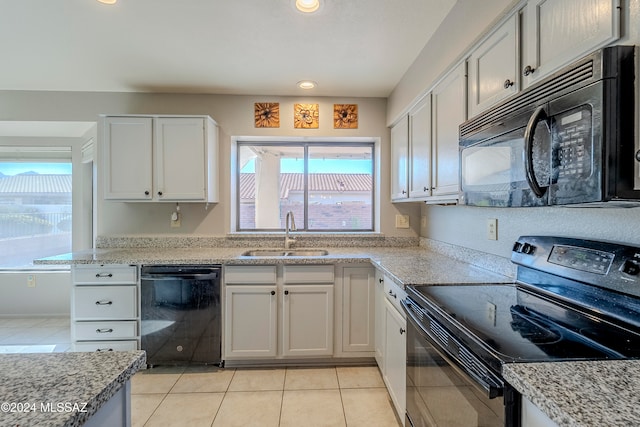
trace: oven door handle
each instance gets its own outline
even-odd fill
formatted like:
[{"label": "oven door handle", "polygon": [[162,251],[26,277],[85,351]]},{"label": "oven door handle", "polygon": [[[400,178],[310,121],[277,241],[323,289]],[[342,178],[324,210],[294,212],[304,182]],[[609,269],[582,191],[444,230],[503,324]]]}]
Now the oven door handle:
[{"label": "oven door handle", "polygon": [[524,133],[525,154],[524,158],[526,179],[529,186],[537,198],[542,198],[544,195],[548,187],[542,187],[538,184],[533,163],[533,141],[535,133],[535,128],[540,121],[544,121],[548,118],[543,105],[537,108],[532,115],[529,120]]},{"label": "oven door handle", "polygon": [[[421,322],[410,308],[405,300],[401,300],[401,304],[412,327],[433,346],[434,350],[461,376],[470,378],[474,384],[484,392],[491,399],[502,396],[504,392],[504,384],[496,379],[488,378],[483,378],[474,372],[468,369],[458,360],[456,356],[452,354],[445,348],[438,344],[438,341],[422,326]],[[450,337],[457,345],[463,348],[458,341]],[[432,320],[431,316],[427,312],[423,313]]]}]

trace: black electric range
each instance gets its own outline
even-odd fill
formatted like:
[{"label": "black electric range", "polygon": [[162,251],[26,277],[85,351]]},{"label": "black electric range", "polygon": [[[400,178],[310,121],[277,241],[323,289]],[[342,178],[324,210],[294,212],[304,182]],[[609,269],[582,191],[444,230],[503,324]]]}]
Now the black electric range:
[{"label": "black electric range", "polygon": [[[417,391],[429,386],[422,377],[428,367],[449,365],[483,392],[485,400],[503,396],[507,414],[497,414],[495,425],[517,425],[517,409],[509,408],[512,391],[502,378],[502,364],[507,363],[553,361],[619,359],[640,358],[640,248],[608,242],[599,242],[559,237],[523,236],[513,245],[512,260],[517,266],[516,282],[509,284],[499,284],[416,286],[407,287],[407,297],[403,304],[408,317],[407,366],[407,418],[421,419],[428,410],[419,408],[423,400]],[[425,356],[431,349],[434,355]]]}]

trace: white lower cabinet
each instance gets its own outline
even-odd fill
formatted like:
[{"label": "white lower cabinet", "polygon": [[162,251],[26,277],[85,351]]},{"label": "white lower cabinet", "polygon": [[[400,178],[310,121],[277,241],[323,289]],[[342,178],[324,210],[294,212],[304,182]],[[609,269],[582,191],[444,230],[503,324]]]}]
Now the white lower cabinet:
[{"label": "white lower cabinet", "polygon": [[556,427],[559,425],[552,420],[528,399],[523,396],[521,400],[521,427]]},{"label": "white lower cabinet", "polygon": [[140,340],[139,294],[138,271],[137,266],[117,265],[77,265],[72,268],[73,284],[71,298],[71,334],[72,350],[77,351],[109,351],[132,350],[138,349]]},{"label": "white lower cabinet", "polygon": [[375,280],[373,267],[344,267],[342,271],[342,352],[373,352],[375,337],[374,306]]},{"label": "white lower cabinet", "polygon": [[293,358],[332,356],[334,351],[334,265],[288,266],[225,266],[225,325],[224,348],[225,360]]},{"label": "white lower cabinet", "polygon": [[241,357],[275,357],[277,352],[277,305],[276,288],[275,283],[271,285],[234,285],[226,287],[225,308],[226,315],[225,330],[226,344],[225,354],[226,358]]},{"label": "white lower cabinet", "polygon": [[385,301],[385,358],[384,356],[385,364],[383,378],[398,415],[400,419],[404,420],[404,415],[406,408],[406,320],[389,301]]},{"label": "white lower cabinet", "polygon": [[316,285],[303,284],[301,285],[284,285],[282,295],[282,355],[286,357],[295,356],[333,356],[333,320],[334,284]]},{"label": "white lower cabinet", "polygon": [[376,277],[375,306],[376,324],[375,337],[375,356],[385,384],[399,418],[404,425],[406,405],[406,318],[400,306],[400,302],[406,295],[403,289],[381,274],[377,272]]}]

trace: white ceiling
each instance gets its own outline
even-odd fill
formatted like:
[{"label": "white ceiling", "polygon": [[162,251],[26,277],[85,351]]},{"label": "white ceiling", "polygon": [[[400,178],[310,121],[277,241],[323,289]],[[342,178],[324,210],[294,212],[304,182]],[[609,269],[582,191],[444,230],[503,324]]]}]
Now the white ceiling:
[{"label": "white ceiling", "polygon": [[[93,0],[0,0],[0,90],[168,92],[286,96],[290,95],[387,97],[457,0],[325,0],[320,12],[305,16],[293,9],[293,0],[118,0],[117,5],[109,6]],[[311,92],[298,89],[295,84],[304,78],[318,81],[318,87]]]}]

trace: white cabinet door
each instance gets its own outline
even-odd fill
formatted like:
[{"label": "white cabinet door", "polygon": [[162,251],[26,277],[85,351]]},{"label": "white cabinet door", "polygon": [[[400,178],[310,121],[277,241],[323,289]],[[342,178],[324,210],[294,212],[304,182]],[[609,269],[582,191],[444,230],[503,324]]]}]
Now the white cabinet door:
[{"label": "white cabinet door", "polygon": [[152,196],[152,119],[143,117],[107,117],[104,121],[104,143],[103,147],[104,165],[104,199],[132,200],[150,200]]},{"label": "white cabinet door", "polygon": [[154,153],[155,195],[158,199],[172,201],[205,200],[206,165],[207,163],[205,145],[205,124],[203,118],[156,118],[155,123],[155,149]]},{"label": "white cabinet door", "polygon": [[444,79],[435,86],[432,92],[432,114],[433,140],[432,144],[433,168],[432,180],[433,186],[432,196],[449,195],[459,193],[459,150],[458,146],[459,130],[459,125],[466,120],[466,82],[465,63],[463,62],[449,73]]},{"label": "white cabinet door", "polygon": [[391,200],[400,200],[408,198],[408,155],[409,121],[408,116],[405,116],[395,125],[391,129]]},{"label": "white cabinet door", "polygon": [[413,198],[428,197],[431,193],[431,93],[424,98],[409,112],[409,157],[410,161],[409,184],[409,197]]},{"label": "white cabinet door", "polygon": [[526,31],[523,45],[524,53],[522,68],[524,87],[527,87],[561,67],[572,62],[598,48],[609,44],[620,37],[620,0],[529,0],[524,11]]},{"label": "white cabinet door", "polygon": [[333,293],[334,285],[306,285],[283,285],[282,306],[283,328],[282,332],[283,356],[333,356],[333,307],[334,297]]},{"label": "white cabinet door", "polygon": [[277,307],[276,284],[252,286],[248,285],[226,286],[225,309],[225,357],[275,357],[277,348]]},{"label": "white cabinet door", "polygon": [[468,62],[468,84],[469,94],[468,99],[469,117],[474,116],[494,105],[501,100],[516,93],[519,88],[519,68],[517,28],[518,20],[518,15],[514,14],[471,53]]},{"label": "white cabinet door", "polygon": [[385,362],[384,377],[386,385],[397,412],[401,416],[405,414],[406,406],[406,321],[396,309],[389,302],[385,300]]},{"label": "white cabinet door", "polygon": [[383,274],[376,270],[375,281],[375,358],[381,372],[384,372],[384,356],[385,334],[385,301],[384,278]]},{"label": "white cabinet door", "polygon": [[344,267],[343,272],[343,313],[342,336],[342,350],[347,352],[364,351],[374,351],[374,326],[374,294],[375,290],[373,269],[369,267]]}]

